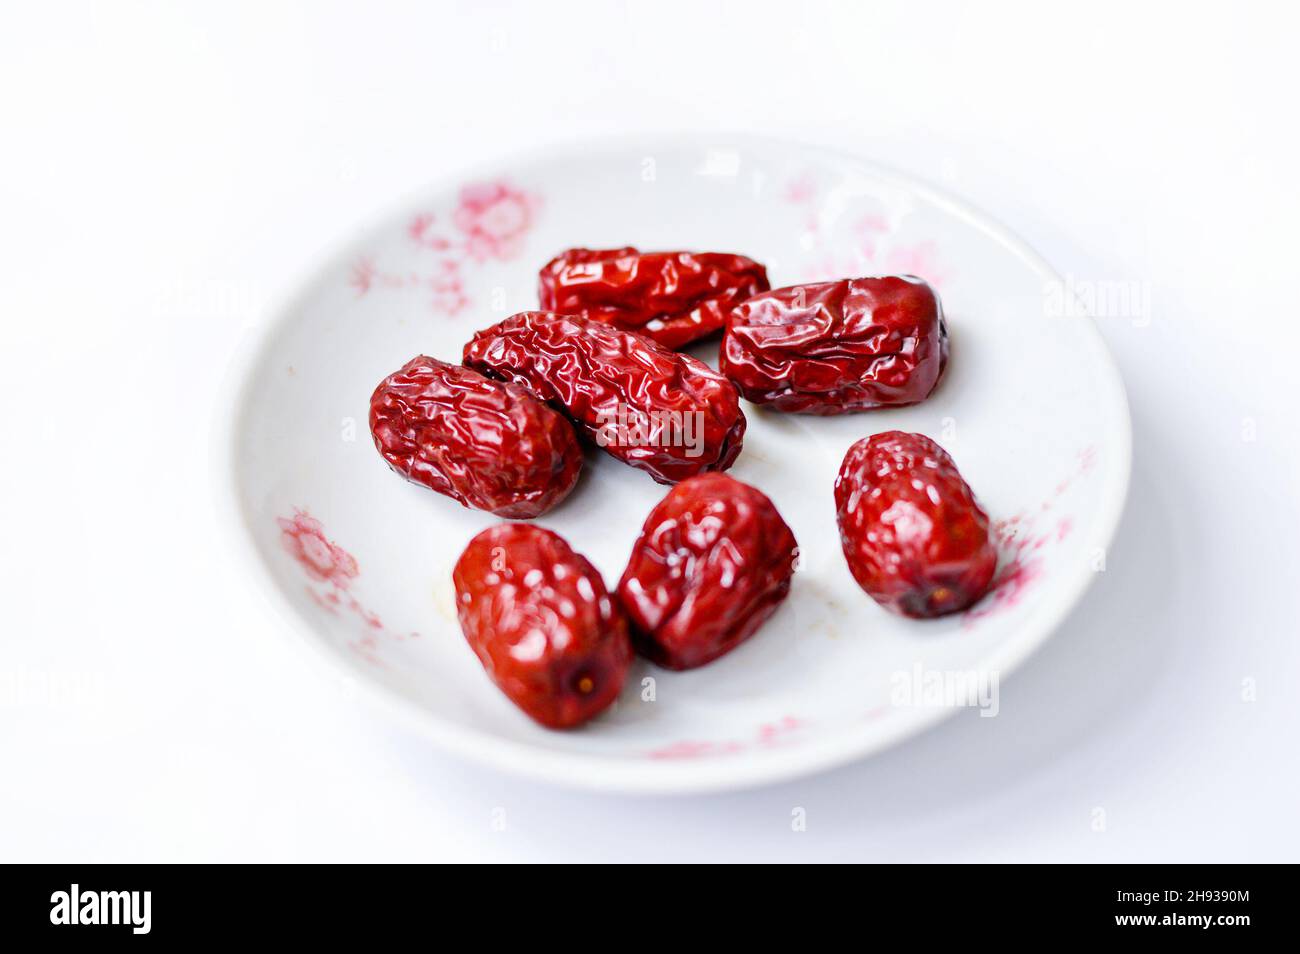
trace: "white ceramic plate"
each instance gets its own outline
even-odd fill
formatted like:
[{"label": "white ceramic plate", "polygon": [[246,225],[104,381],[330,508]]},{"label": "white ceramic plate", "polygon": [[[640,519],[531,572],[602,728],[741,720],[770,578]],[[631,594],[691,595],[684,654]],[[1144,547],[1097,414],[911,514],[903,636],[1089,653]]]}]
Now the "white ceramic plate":
[{"label": "white ceramic plate", "polygon": [[[249,349],[229,404],[225,435],[232,524],[250,561],[305,640],[446,749],[512,771],[573,785],[636,791],[681,792],[752,786],[827,768],[881,749],[951,713],[959,673],[976,673],[976,689],[989,690],[1054,630],[1098,571],[1125,501],[1131,429],[1122,384],[1101,339],[1041,259],[985,216],[904,176],[820,148],[724,135],[588,143],[471,172],[408,203],[315,273]],[[368,397],[380,379],[420,352],[454,362],[473,331],[536,304],[536,270],[565,246],[621,246],[742,252],[767,264],[773,287],[839,277],[908,272],[930,279],[942,295],[951,332],[951,364],[936,394],[919,406],[826,419],[768,413],[749,406],[744,449],[731,473],[770,495],[798,537],[804,559],[788,600],[755,637],[721,660],[694,672],[672,674],[638,661],[617,706],[580,730],[554,733],[534,725],[495,689],[464,642],[455,619],[449,572],[468,539],[495,520],[400,479],[380,459],[367,432]],[[832,483],[844,451],[859,437],[890,428],[923,432],[947,447],[999,529],[1002,561],[994,591],[970,612],[940,621],[912,622],[886,613],[855,586],[839,548]],[[579,486],[558,510],[542,518],[616,583],[640,524],[665,489],[643,474],[592,451]],[[716,344],[693,352],[715,363]]]}]

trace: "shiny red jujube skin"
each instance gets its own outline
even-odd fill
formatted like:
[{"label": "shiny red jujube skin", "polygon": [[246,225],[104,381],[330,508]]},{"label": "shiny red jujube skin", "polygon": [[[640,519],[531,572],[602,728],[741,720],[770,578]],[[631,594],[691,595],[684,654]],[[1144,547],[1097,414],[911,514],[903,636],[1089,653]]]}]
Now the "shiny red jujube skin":
[{"label": "shiny red jujube skin", "polygon": [[557,534],[533,524],[507,523],[492,527],[473,537],[453,570],[458,616],[465,637],[491,679],[513,703],[540,724],[552,728],[568,728],[584,723],[611,705],[619,696],[633,657],[626,619],[619,604],[607,591],[599,572]]},{"label": "shiny red jujube skin", "polygon": [[576,482],[583,463],[581,446],[569,421],[521,387],[490,379],[470,369],[420,355],[380,383],[370,399],[370,429],[377,449],[396,473],[469,506],[509,518],[532,518],[548,511],[565,498]]},{"label": "shiny red jujube skin", "polygon": [[719,369],[733,381],[747,400],[784,412],[832,415],[918,403],[936,388],[948,360],[948,336],[940,301],[928,283],[911,275],[852,279],[783,288],[755,296],[734,309],[728,320],[720,352]]},{"label": "shiny red jujube skin", "polygon": [[[545,312],[523,312],[477,333],[464,349],[464,364],[492,377],[520,384],[568,415],[578,429],[616,459],[643,470],[660,483],[675,483],[702,472],[726,470],[740,453],[746,424],[735,387],[724,377],[696,358],[672,351],[643,336],[593,319]],[[672,412],[698,436],[698,449],[675,441],[671,429],[659,429],[654,440],[627,441],[633,446],[620,446],[616,423],[620,413],[648,425],[665,412]]]},{"label": "shiny red jujube skin", "polygon": [[789,592],[797,554],[795,537],[770,500],[758,490],[724,474],[705,474],[686,480],[674,487],[647,517],[617,591],[632,625],[633,641],[638,652],[667,669],[681,670],[701,666],[730,651],[749,637],[766,621]]},{"label": "shiny red jujube skin", "polygon": [[539,274],[539,299],[542,310],[581,315],[641,333],[674,351],[721,330],[733,306],[770,287],[764,266],[742,255],[705,252],[641,252],[633,247],[599,250],[576,248],[566,250],[542,268]]},{"label": "shiny red jujube skin", "polygon": [[920,434],[890,431],[858,441],[847,451],[835,483],[835,499],[842,546],[850,571],[863,590],[885,608],[908,617],[931,618],[964,610],[984,595],[994,574],[998,555],[989,534],[989,521],[952,459],[938,444]]}]

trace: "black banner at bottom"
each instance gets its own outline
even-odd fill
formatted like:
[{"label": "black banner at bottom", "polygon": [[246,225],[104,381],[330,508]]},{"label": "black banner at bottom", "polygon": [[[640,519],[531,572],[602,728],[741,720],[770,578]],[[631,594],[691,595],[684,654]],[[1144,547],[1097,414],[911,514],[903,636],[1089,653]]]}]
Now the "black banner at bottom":
[{"label": "black banner at bottom", "polygon": [[[581,923],[556,908],[605,900],[610,909],[626,913],[636,898],[654,896],[633,886],[635,873],[592,881],[581,874],[528,871],[452,876],[408,866],[57,866],[8,866],[11,888],[0,895],[7,940],[52,941],[62,934],[99,942],[148,943],[149,938],[217,940],[283,936],[295,941],[408,938],[413,927],[455,922],[459,928],[492,925],[494,940],[502,924],[520,923],[531,912],[578,929]],[[1197,936],[1230,942],[1271,934],[1288,923],[1282,904],[1284,871],[1276,866],[863,866],[845,878],[766,877],[766,887],[743,886],[743,876],[731,875],[737,882],[729,911],[753,911],[754,924],[766,927],[778,910],[791,918],[813,913],[848,913],[861,932],[920,930],[928,942],[943,936],[988,938],[991,926],[1003,937],[1106,936],[1181,941]],[[665,906],[688,905],[699,910],[719,902],[717,875],[678,873],[660,884],[671,889],[639,915],[621,914],[631,935],[651,928]],[[572,880],[567,890],[556,892],[562,879]]]}]

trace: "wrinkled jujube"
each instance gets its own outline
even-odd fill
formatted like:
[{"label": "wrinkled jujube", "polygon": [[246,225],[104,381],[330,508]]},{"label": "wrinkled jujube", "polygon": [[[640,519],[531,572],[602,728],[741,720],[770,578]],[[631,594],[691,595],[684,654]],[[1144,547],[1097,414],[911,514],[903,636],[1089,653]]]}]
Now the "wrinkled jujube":
[{"label": "wrinkled jujube", "polygon": [[575,484],[582,466],[582,449],[569,421],[521,387],[490,379],[470,369],[420,355],[380,383],[370,401],[370,427],[376,447],[395,472],[469,506],[509,518],[529,518],[544,513],[563,500]]},{"label": "wrinkled jujube", "polygon": [[545,312],[523,312],[477,333],[464,349],[464,364],[493,377],[520,384],[568,415],[580,430],[615,458],[649,473],[657,482],[673,483],[702,472],[726,470],[740,452],[746,423],[734,385],[698,359],[672,351],[643,336],[589,318]]},{"label": "wrinkled jujube", "polygon": [[950,456],[939,445],[922,435],[891,430],[856,442],[846,454],[834,485],[841,544],[850,570],[862,589],[885,608],[909,617],[934,617],[966,609],[986,592],[994,573],[998,556],[989,534],[989,521]]},{"label": "wrinkled jujube", "polygon": [[473,537],[453,570],[458,618],[466,639],[494,683],[526,714],[548,728],[567,728],[585,722],[612,704],[620,693],[633,655],[623,610],[606,589],[599,572],[557,534],[532,524],[508,523],[492,527]]},{"label": "wrinkled jujube", "polygon": [[641,333],[673,350],[721,330],[731,309],[749,297],[770,288],[764,266],[742,255],[706,252],[642,252],[632,247],[598,250],[579,248],[566,250],[541,269],[539,276],[539,300],[543,310],[582,315]]},{"label": "wrinkled jujube", "polygon": [[797,553],[795,537],[770,500],[758,490],[724,474],[706,474],[688,479],[674,487],[647,517],[617,591],[627,612],[638,652],[669,669],[689,669],[712,661],[751,636],[788,595]]},{"label": "wrinkled jujube", "polygon": [[720,353],[720,369],[749,401],[781,411],[819,415],[830,415],[916,403],[927,397],[937,385],[948,359],[948,335],[940,301],[928,283],[911,275],[852,279],[789,287],[757,295],[735,308],[728,319]]}]

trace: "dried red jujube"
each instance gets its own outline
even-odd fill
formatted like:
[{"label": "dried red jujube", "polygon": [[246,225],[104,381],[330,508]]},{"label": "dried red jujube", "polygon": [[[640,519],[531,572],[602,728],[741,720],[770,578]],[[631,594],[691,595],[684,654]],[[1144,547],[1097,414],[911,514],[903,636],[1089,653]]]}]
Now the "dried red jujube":
[{"label": "dried red jujube", "polygon": [[770,287],[764,266],[742,255],[706,252],[642,252],[632,247],[599,250],[576,248],[566,250],[542,268],[539,274],[539,300],[543,310],[580,315],[641,333],[673,350],[721,330],[732,307]]},{"label": "dried red jujube", "polygon": [[453,573],[458,618],[466,639],[494,683],[526,714],[548,728],[568,728],[589,720],[617,700],[633,657],[624,611],[607,591],[599,572],[557,534],[532,524],[506,523],[489,528],[472,539],[455,566]]},{"label": "dried red jujube", "polygon": [[852,574],[864,591],[886,608],[906,616],[926,618],[965,610],[986,592],[994,573],[998,556],[989,534],[989,521],[950,456],[939,445],[922,435],[891,430],[856,442],[847,452],[835,482],[835,500],[843,550]]},{"label": "dried red jujube", "polygon": [[688,479],[674,487],[647,517],[617,591],[628,614],[637,651],[669,669],[686,669],[703,665],[729,651],[753,634],[788,594],[797,554],[795,537],[770,500],[758,490],[724,474],[706,474]]},{"label": "dried red jujube", "polygon": [[477,333],[464,349],[464,364],[493,377],[520,384],[568,415],[579,429],[615,458],[647,472],[659,483],[673,483],[702,472],[726,470],[740,452],[746,423],[734,385],[698,359],[672,351],[643,336],[589,318],[545,312],[523,312]]},{"label": "dried red jujube", "polygon": [[380,383],[370,401],[370,427],[376,447],[394,472],[472,507],[510,518],[531,518],[546,512],[562,501],[575,484],[582,466],[582,450],[572,427],[564,417],[521,387],[493,380],[470,369],[420,355]]},{"label": "dried red jujube", "polygon": [[920,402],[934,390],[948,359],[948,335],[940,301],[929,284],[913,275],[850,279],[784,288],[758,295],[739,305],[728,319],[720,353],[720,370],[737,385],[745,399],[781,411],[824,416]]}]

